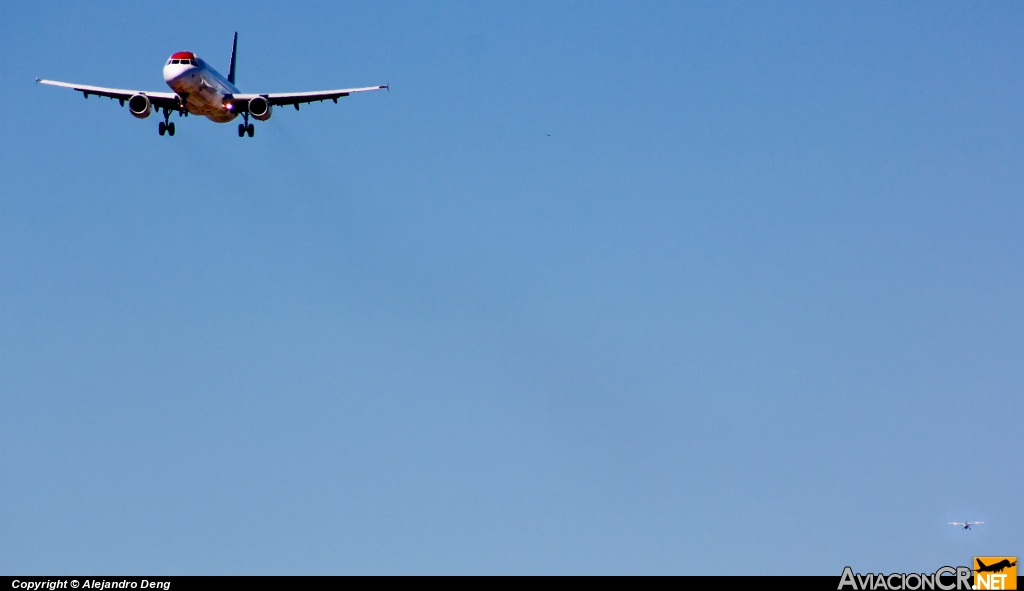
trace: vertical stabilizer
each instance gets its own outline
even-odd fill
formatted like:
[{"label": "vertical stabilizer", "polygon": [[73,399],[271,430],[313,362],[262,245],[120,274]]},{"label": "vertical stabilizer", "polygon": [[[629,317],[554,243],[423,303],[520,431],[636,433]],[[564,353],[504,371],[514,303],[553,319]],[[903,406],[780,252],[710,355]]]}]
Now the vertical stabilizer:
[{"label": "vertical stabilizer", "polygon": [[235,84],[236,61],[237,41],[237,32],[235,32],[232,47],[230,60],[227,79],[231,84]]}]

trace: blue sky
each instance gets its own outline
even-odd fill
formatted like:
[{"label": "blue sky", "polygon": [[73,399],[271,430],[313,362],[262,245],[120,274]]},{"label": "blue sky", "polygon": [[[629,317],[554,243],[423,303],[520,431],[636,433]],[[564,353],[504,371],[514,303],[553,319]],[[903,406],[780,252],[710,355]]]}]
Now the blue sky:
[{"label": "blue sky", "polygon": [[[200,3],[184,0],[160,9],[129,3],[0,3],[0,470],[0,573],[332,574],[363,573],[825,574],[930,570],[981,554],[1023,554],[1020,462],[1024,335],[1024,116],[1024,6],[1018,3],[674,3]],[[190,49],[225,71],[232,32],[239,31],[238,85],[250,93],[391,84],[391,90],[274,114],[250,139],[198,117],[179,120],[175,138],[157,136],[157,118],[137,121],[114,102],[33,84],[34,77],[164,91],[160,70],[169,53]],[[945,525],[963,518],[987,522],[970,533]]]}]

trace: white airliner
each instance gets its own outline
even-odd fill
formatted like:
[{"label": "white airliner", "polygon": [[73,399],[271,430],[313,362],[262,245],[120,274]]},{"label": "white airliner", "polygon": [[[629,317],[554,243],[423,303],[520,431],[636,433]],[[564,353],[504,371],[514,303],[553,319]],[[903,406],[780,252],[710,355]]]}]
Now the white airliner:
[{"label": "white airliner", "polygon": [[337,104],[337,99],[355,93],[387,89],[388,85],[297,93],[243,94],[235,86],[237,36],[235,32],[227,78],[221,75],[195,54],[190,52],[179,52],[172,55],[163,68],[163,78],[173,92],[155,92],[108,88],[37,79],[38,83],[69,88],[83,93],[86,99],[93,95],[117,99],[123,107],[126,102],[132,115],[140,119],[148,118],[154,110],[163,112],[164,119],[158,126],[159,135],[175,135],[175,124],[169,120],[172,113],[177,112],[181,117],[191,114],[204,116],[217,123],[228,123],[240,115],[245,119],[238,127],[238,135],[253,137],[256,129],[249,121],[249,117],[259,121],[267,121],[271,116],[273,106],[293,105],[297,111],[300,104],[331,99]]},{"label": "white airliner", "polygon": [[972,525],[983,524],[985,522],[950,522],[947,524],[959,526],[965,530],[970,530]]}]

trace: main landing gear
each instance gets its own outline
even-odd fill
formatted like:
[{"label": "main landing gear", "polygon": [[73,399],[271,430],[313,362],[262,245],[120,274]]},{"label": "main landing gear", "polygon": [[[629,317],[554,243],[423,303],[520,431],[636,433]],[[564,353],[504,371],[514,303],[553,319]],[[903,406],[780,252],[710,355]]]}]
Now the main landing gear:
[{"label": "main landing gear", "polygon": [[169,122],[169,118],[171,113],[171,109],[164,109],[164,121],[158,124],[158,132],[160,136],[164,136],[166,132],[170,136],[175,136],[175,125],[173,122]]},{"label": "main landing gear", "polygon": [[238,136],[243,137],[247,134],[250,138],[254,136],[255,130],[254,125],[248,122],[249,118],[248,111],[243,114],[245,122],[238,125]]}]

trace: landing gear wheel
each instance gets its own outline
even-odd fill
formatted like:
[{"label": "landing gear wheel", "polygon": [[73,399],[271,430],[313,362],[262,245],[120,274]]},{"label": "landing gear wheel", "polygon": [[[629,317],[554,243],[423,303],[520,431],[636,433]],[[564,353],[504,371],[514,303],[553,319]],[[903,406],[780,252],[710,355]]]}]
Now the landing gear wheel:
[{"label": "landing gear wheel", "polygon": [[158,125],[158,132],[160,136],[164,136],[166,131],[166,126],[164,122],[160,122]]},{"label": "landing gear wheel", "polygon": [[174,136],[175,134],[175,123],[171,122],[167,124],[167,131],[170,136]]},{"label": "landing gear wheel", "polygon": [[246,125],[240,123],[238,127],[238,135],[240,138],[245,136],[246,130]]},{"label": "landing gear wheel", "polygon": [[255,130],[254,124],[249,124],[247,129],[247,133],[250,138],[254,136]]}]

